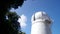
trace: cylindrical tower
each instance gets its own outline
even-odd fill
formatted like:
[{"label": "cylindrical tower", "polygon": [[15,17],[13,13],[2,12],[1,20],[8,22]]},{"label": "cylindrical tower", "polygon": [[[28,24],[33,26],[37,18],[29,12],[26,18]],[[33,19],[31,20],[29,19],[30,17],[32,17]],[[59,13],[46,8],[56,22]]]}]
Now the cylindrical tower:
[{"label": "cylindrical tower", "polygon": [[51,31],[50,27],[51,21],[51,20],[48,15],[44,12],[36,12],[36,13],[32,15],[32,20],[31,18],[32,23],[31,32],[31,34],[52,34]]}]

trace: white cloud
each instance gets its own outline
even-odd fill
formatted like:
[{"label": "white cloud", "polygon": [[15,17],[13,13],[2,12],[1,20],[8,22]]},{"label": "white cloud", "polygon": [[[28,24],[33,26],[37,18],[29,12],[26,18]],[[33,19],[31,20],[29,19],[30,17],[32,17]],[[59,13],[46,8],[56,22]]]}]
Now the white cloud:
[{"label": "white cloud", "polygon": [[18,21],[20,24],[21,28],[25,28],[27,24],[26,25],[27,19],[28,18],[24,15],[19,16],[22,17],[18,19]]}]

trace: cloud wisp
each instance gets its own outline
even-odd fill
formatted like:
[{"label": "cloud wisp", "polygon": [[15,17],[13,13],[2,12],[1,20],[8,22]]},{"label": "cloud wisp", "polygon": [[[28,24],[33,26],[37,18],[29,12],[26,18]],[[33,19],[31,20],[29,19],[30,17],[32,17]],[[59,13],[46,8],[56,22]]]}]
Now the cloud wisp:
[{"label": "cloud wisp", "polygon": [[25,28],[27,24],[26,25],[27,19],[28,18],[24,15],[19,16],[22,17],[18,19],[18,21],[20,24],[21,28]]}]

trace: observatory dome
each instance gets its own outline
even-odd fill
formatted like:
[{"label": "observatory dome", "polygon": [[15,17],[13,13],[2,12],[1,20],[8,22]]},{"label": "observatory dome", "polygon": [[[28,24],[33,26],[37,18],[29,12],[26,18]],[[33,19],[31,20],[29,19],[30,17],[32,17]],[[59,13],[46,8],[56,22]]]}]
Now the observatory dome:
[{"label": "observatory dome", "polygon": [[34,17],[36,18],[34,19],[39,19],[43,17],[47,17],[47,14],[44,12],[36,12]]},{"label": "observatory dome", "polygon": [[40,19],[46,20],[50,21],[50,19],[48,15],[44,12],[40,11],[41,12],[36,12],[36,13],[32,15],[32,20],[30,21],[34,21]]}]

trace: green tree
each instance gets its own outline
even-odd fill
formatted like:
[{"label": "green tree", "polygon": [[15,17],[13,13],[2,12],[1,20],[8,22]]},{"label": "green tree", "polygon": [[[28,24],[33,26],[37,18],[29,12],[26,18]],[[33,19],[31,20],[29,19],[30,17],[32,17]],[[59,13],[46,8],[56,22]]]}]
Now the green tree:
[{"label": "green tree", "polygon": [[[16,34],[15,32],[17,31],[14,32],[14,29],[13,28],[17,29],[17,27],[15,28],[15,26],[12,25],[12,23],[15,23],[15,17],[14,18],[13,17],[8,15],[8,20],[6,19],[6,15],[9,11],[11,8],[15,8],[15,9],[18,8],[18,6],[22,6],[23,3],[24,1],[24,0],[2,0],[0,1],[0,34],[9,34],[9,31],[12,31],[11,34],[13,33],[14,34],[14,33]],[[15,25],[17,25],[16,23]],[[16,19],[17,19],[17,18]],[[12,19],[13,19],[13,20]],[[11,30],[10,30],[11,29]]]},{"label": "green tree", "polygon": [[8,12],[6,16],[8,16],[5,18],[9,18],[7,20],[8,27],[9,26],[7,29],[8,29],[8,34],[18,34],[18,32],[20,28],[20,23],[17,21],[20,16],[19,16],[14,12]]},{"label": "green tree", "polygon": [[1,0],[0,3],[0,22],[2,23],[3,22],[4,24],[5,17],[6,19],[5,15],[11,8],[15,8],[15,9],[19,7],[17,6],[22,6],[22,5],[24,1],[25,0]]},{"label": "green tree", "polygon": [[25,32],[23,32],[19,29],[21,29],[20,24],[17,20],[19,20],[17,19],[21,17],[15,13],[17,12],[9,12],[6,14],[7,18],[6,16],[7,20],[7,26],[8,24],[7,28],[8,26],[7,30],[8,28],[8,33],[6,34],[25,34]]}]

